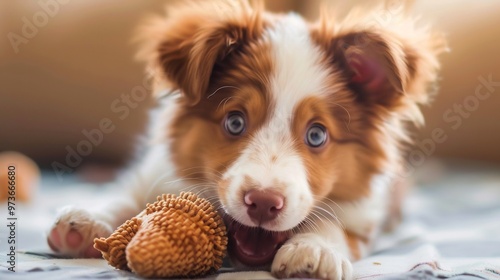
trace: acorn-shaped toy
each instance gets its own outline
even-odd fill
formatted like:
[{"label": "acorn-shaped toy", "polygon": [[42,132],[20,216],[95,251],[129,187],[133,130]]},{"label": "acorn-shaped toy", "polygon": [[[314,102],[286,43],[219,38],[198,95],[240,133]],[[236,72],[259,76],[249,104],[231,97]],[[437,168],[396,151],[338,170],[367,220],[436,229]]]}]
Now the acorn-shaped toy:
[{"label": "acorn-shaped toy", "polygon": [[129,270],[143,277],[152,278],[191,277],[202,276],[217,271],[222,265],[222,261],[226,251],[227,243],[226,228],[221,217],[208,201],[191,193],[182,193],[177,197],[171,194],[159,196],[156,202],[147,205],[145,210],[135,217],[125,222],[108,238],[94,239],[94,247],[102,253],[103,257],[113,267],[124,270]]}]

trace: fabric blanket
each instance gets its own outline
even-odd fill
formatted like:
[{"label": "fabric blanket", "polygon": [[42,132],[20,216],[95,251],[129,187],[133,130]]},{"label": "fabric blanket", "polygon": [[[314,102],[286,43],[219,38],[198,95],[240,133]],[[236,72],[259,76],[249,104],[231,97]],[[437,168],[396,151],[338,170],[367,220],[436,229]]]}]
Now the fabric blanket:
[{"label": "fabric blanket", "polygon": [[[460,163],[447,163],[443,164],[433,164],[433,170],[422,170],[417,177],[418,186],[409,195],[405,204],[403,223],[392,233],[384,235],[378,240],[373,255],[354,263],[355,279],[500,279],[500,167],[484,166]],[[68,177],[62,183],[49,174],[45,174],[41,187],[34,201],[28,204],[17,205],[16,252],[15,272],[9,271],[9,246],[6,241],[9,233],[7,226],[0,226],[0,279],[140,279],[132,273],[113,269],[102,259],[62,259],[52,254],[45,241],[45,236],[57,208],[72,201],[84,205],[107,202],[114,190],[93,186]],[[208,279],[274,279],[269,272],[257,271],[236,272],[226,266]],[[7,206],[4,202],[0,207],[0,219],[7,224]]]}]

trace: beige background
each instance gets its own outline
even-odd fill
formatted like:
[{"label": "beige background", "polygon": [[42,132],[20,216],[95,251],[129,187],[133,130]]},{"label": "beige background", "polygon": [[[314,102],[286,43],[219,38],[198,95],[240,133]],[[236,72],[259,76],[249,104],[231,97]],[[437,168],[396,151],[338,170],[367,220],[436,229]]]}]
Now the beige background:
[{"label": "beige background", "polygon": [[[142,65],[134,61],[135,46],[129,42],[134,28],[146,14],[163,13],[163,6],[171,1],[74,0],[58,6],[59,10],[44,23],[39,0],[0,1],[0,150],[18,150],[34,158],[45,167],[55,160],[64,162],[67,146],[75,148],[84,137],[81,131],[97,128],[104,117],[110,119],[116,127],[114,131],[105,135],[102,143],[83,159],[85,164],[96,161],[110,163],[122,162],[131,153],[136,134],[142,130],[149,102],[140,102],[123,121],[111,108],[111,104],[123,94],[130,94],[133,88],[141,85],[144,77]],[[476,108],[466,117],[460,117],[462,122],[455,131],[452,127],[457,120],[447,122],[442,116],[456,104],[462,104],[466,98],[470,102],[480,82],[479,77],[487,78],[491,75],[493,81],[500,81],[500,1],[487,1],[428,0],[416,1],[414,10],[447,34],[452,52],[442,57],[443,66],[441,90],[432,106],[424,110],[427,120],[427,127],[414,135],[419,142],[429,138],[434,128],[442,129],[447,137],[445,143],[436,143],[436,152],[431,155],[500,162],[500,85],[493,88],[490,97],[478,103]],[[267,1],[271,9],[278,11],[296,10],[313,19],[318,13],[320,1]],[[23,34],[24,18],[32,22],[37,17],[41,24],[34,36],[18,46],[19,52],[15,52],[9,40],[9,33]],[[342,3],[337,9],[340,15],[351,4]],[[458,113],[452,113],[448,116],[457,118]],[[350,1],[366,3],[373,1]]]}]

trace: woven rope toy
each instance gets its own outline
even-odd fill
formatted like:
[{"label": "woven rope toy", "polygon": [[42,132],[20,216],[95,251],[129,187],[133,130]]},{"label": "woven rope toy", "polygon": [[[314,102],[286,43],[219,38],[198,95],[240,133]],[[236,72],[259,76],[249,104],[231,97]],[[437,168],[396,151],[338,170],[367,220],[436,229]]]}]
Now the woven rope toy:
[{"label": "woven rope toy", "polygon": [[145,210],[135,217],[127,221],[115,230],[111,237],[95,239],[94,246],[97,250],[101,251],[104,259],[113,267],[124,270],[130,270],[142,277],[153,278],[186,277],[193,277],[200,276],[217,271],[222,265],[222,260],[225,254],[227,243],[226,228],[221,218],[208,201],[198,197],[192,193],[182,193],[177,197],[171,194],[159,196],[156,202],[147,205]]}]

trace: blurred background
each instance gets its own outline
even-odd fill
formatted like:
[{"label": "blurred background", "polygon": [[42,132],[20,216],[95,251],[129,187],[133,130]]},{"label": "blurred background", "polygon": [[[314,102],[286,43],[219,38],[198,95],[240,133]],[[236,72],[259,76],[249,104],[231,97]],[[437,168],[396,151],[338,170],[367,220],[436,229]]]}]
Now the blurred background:
[{"label": "blurred background", "polygon": [[[102,164],[119,165],[132,155],[136,136],[143,131],[150,102],[141,95],[146,75],[141,64],[134,60],[135,47],[130,40],[135,28],[146,15],[164,13],[164,7],[175,1],[72,0],[22,0],[18,1],[0,1],[0,151],[15,150],[30,156],[41,166],[49,168],[56,162],[64,163],[71,150],[81,149],[85,154],[76,168],[82,168],[97,163]],[[422,16],[423,22],[429,22],[447,34],[451,52],[442,56],[441,91],[431,106],[424,108],[427,124],[425,128],[415,132],[416,147],[409,159],[416,165],[423,165],[429,157],[436,157],[500,163],[500,1],[427,0],[414,2],[413,12]],[[295,11],[310,19],[317,18],[321,1],[275,0],[266,2],[269,9],[275,11]],[[355,5],[373,5],[373,1],[322,1],[337,5],[338,15]],[[387,13],[379,16],[374,20],[389,21],[392,13],[397,13],[403,1],[388,1]],[[103,135],[102,139],[91,132],[101,126],[109,127],[110,132]],[[98,144],[91,147],[77,146],[89,138],[93,134]],[[432,139],[437,132],[446,135],[438,142]]]}]

